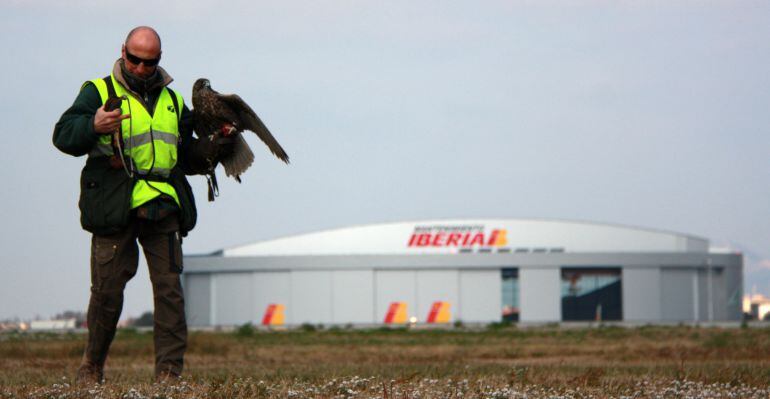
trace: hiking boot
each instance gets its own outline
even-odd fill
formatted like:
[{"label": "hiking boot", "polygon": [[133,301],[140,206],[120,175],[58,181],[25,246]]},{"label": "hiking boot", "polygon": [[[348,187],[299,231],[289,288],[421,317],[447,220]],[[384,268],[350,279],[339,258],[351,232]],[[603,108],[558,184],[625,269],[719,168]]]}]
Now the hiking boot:
[{"label": "hiking boot", "polygon": [[104,380],[103,368],[96,364],[92,362],[88,361],[84,361],[80,366],[77,372],[76,381],[77,383],[90,385],[97,384],[102,384]]},{"label": "hiking boot", "polygon": [[155,378],[155,382],[161,384],[175,384],[181,380],[181,376],[171,371],[167,370],[164,370],[157,373]]}]

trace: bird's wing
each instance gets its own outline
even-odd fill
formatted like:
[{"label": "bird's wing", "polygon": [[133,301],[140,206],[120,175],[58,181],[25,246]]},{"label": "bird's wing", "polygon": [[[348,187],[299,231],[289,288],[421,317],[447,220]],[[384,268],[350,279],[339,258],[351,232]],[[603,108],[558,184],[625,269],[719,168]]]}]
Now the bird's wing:
[{"label": "bird's wing", "polygon": [[220,162],[224,168],[227,176],[231,176],[237,179],[253,164],[254,156],[248,144],[241,134],[234,136],[233,149],[232,154],[227,157],[220,160]]},{"label": "bird's wing", "polygon": [[242,128],[253,131],[268,147],[273,154],[284,162],[289,163],[289,158],[284,150],[273,136],[265,125],[247,103],[241,99],[237,94],[230,94],[228,95],[220,95],[220,99],[228,103],[231,108],[237,112],[240,119],[243,124]]}]

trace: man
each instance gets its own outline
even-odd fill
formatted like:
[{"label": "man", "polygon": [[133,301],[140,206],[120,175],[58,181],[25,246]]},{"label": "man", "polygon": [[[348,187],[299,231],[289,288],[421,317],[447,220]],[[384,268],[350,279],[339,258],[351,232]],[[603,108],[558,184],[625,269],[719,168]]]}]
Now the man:
[{"label": "man", "polygon": [[[182,265],[181,237],[194,227],[196,216],[194,199],[184,174],[205,174],[228,149],[207,139],[198,140],[192,136],[193,116],[180,95],[166,86],[173,80],[158,64],[161,58],[161,39],[154,29],[142,26],[132,30],[127,37],[110,76],[85,82],[73,105],[60,117],[53,134],[54,145],[63,152],[76,156],[89,155],[81,176],[81,193],[79,202],[82,228],[93,233],[91,245],[91,295],[88,308],[88,342],[78,373],[78,381],[102,383],[104,365],[122,308],[124,286],[136,273],[138,262],[137,240],[141,244],[148,264],[154,296],[155,377],[159,380],[179,377],[182,371],[187,332],[180,276]],[[112,112],[106,108],[107,99],[122,98],[120,106]]]}]

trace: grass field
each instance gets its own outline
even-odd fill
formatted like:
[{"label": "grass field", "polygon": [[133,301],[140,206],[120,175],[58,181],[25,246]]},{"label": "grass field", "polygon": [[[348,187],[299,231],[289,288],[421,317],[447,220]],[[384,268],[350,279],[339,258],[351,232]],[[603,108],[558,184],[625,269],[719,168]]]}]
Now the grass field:
[{"label": "grass field", "polygon": [[128,330],[120,331],[112,347],[106,369],[106,383],[99,386],[79,386],[73,379],[86,341],[83,334],[0,334],[0,398],[73,398],[86,397],[115,398],[184,398],[321,397],[436,398],[473,397],[485,398],[564,397],[770,397],[770,329],[759,328],[639,327],[560,328],[555,326],[529,329],[509,327],[480,330],[457,329],[443,330],[309,330],[266,332],[244,327],[229,333],[191,332],[184,379],[174,384],[152,384],[153,357],[152,334]]}]

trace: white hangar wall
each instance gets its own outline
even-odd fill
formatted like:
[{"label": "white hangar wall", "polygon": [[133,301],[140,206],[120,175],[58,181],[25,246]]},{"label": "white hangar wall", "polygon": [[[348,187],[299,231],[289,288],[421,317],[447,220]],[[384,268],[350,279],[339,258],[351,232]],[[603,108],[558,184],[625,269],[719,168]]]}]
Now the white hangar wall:
[{"label": "white hangar wall", "polygon": [[[708,240],[674,233],[626,227],[557,221],[483,220],[458,220],[400,223],[339,229],[230,248],[211,255],[185,257],[184,281],[188,323],[193,326],[260,324],[270,303],[285,306],[285,324],[378,324],[383,322],[392,302],[405,302],[408,315],[424,322],[435,301],[445,301],[450,307],[451,322],[499,322],[505,307],[503,296],[515,297],[517,317],[521,322],[550,322],[568,320],[573,311],[565,308],[565,290],[571,289],[574,272],[597,270],[616,275],[620,320],[640,322],[739,320],[742,273],[742,255],[708,253]],[[515,279],[515,289],[503,287],[506,273]],[[469,243],[476,238],[474,245],[461,245],[463,238]]]},{"label": "white hangar wall", "polygon": [[[382,324],[390,302],[406,302],[408,315],[424,321],[434,301],[445,301],[451,305],[451,321],[478,322],[495,322],[501,320],[501,270],[506,267],[472,269],[460,264],[456,270],[440,268],[381,270],[257,270],[249,271],[191,272],[184,275],[189,324],[193,326],[259,324],[269,303],[279,303],[286,306],[286,324]],[[738,299],[741,295],[741,277],[736,256],[718,255],[713,258],[728,266],[717,266],[712,269],[710,278],[706,267],[681,264],[667,267],[654,265],[631,265],[621,267],[622,293],[622,320],[640,322],[712,321],[740,320],[741,312]],[[562,270],[569,269],[569,265],[531,265],[517,267],[519,273],[521,322],[554,322],[563,320],[560,286]],[[190,267],[202,261],[208,264],[215,263],[213,259],[198,258],[187,260]],[[485,255],[457,255],[471,258]],[[259,263],[266,260],[245,258]]]},{"label": "white hangar wall", "polygon": [[379,270],[373,271],[354,270],[350,271],[319,271],[200,273],[192,273],[184,276],[187,301],[187,319],[190,326],[260,324],[268,304],[277,303],[285,305],[286,323],[292,325],[309,324],[375,324],[383,322],[391,302],[406,302],[407,314],[424,322],[434,301],[445,301],[451,305],[451,321],[480,322],[498,321],[500,305],[500,279],[498,270],[483,271],[471,270]]}]

